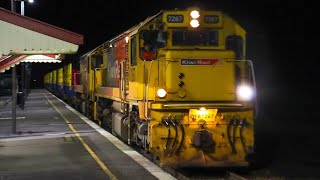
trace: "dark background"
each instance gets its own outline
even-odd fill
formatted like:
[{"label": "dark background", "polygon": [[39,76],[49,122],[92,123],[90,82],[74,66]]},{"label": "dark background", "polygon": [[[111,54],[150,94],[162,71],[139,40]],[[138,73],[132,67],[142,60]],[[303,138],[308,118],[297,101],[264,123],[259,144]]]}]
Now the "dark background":
[{"label": "dark background", "polygon": [[[64,1],[42,0],[35,0],[34,4],[25,3],[25,15],[39,20],[84,35],[84,45],[80,45],[78,54],[70,56],[68,54],[66,59],[73,59],[76,61],[78,56],[87,52],[124,31],[163,9],[184,8],[190,6],[198,6],[202,8],[221,10],[237,20],[247,31],[247,59],[254,60],[258,83],[261,88],[269,87],[289,88],[300,88],[307,85],[313,84],[317,78],[317,69],[318,61],[312,57],[316,50],[314,40],[317,36],[317,30],[318,21],[316,18],[316,3],[306,2],[302,4],[297,2],[262,1],[236,0],[238,1],[226,0],[194,0],[184,1],[160,0],[144,1],[140,0],[132,1],[116,1],[112,3],[108,1],[70,0]],[[37,75],[50,68],[43,64],[34,66],[34,71],[37,71]],[[1,7],[10,9],[10,0],[0,2]],[[16,2],[17,11],[19,14],[20,8],[20,3]],[[305,90],[298,93],[306,93]]]},{"label": "dark background", "polygon": [[[318,70],[319,62],[316,49],[319,21],[317,17],[317,11],[315,2],[308,2],[288,1],[284,2],[272,0],[268,1],[232,0],[193,0],[183,1],[161,0],[144,1],[140,0],[130,1],[116,1],[112,2],[103,0],[94,1],[88,0],[66,0],[62,1],[46,0],[37,0],[32,4],[25,2],[25,15],[32,18],[84,35],[84,44],[79,46],[79,52],[75,55],[66,55],[66,61],[78,61],[78,57],[133,26],[163,9],[185,8],[191,6],[210,9],[221,10],[235,19],[242,25],[247,32],[247,59],[254,60],[259,102],[266,104],[277,105],[290,111],[290,117],[297,119],[293,114],[303,111],[310,117],[316,117],[316,101],[320,100],[318,94],[320,89],[318,86]],[[54,68],[60,64],[41,64],[33,63],[32,68],[32,78],[34,87],[41,87],[43,83],[43,74]],[[10,10],[10,0],[1,0],[0,6]],[[20,2],[16,2],[16,12],[20,13]],[[273,106],[272,110],[281,112],[281,108],[276,110]]]},{"label": "dark background", "polygon": [[[319,21],[317,17],[318,7],[315,2],[307,1],[281,1],[271,0],[267,1],[233,0],[188,0],[184,1],[164,0],[135,1],[77,0],[37,0],[32,4],[25,3],[25,15],[33,18],[83,35],[85,44],[80,46],[77,55],[67,55],[65,60],[76,61],[78,57],[133,26],[163,9],[185,8],[189,6],[197,6],[201,8],[220,10],[237,20],[247,32],[247,58],[254,62],[258,92],[259,110],[259,118],[257,122],[257,129],[260,134],[268,136],[269,147],[275,145],[274,141],[287,132],[292,141],[298,137],[315,138],[314,144],[305,150],[319,145],[317,135],[320,120],[318,116],[319,100],[319,61],[317,43]],[[32,64],[32,78],[41,84],[34,84],[35,87],[42,86],[43,80],[43,74],[58,65],[38,64]],[[10,0],[1,0],[0,6],[10,10]],[[265,135],[272,131],[276,136]],[[17,10],[19,13],[19,3],[17,3]],[[297,142],[297,145],[304,140]]]}]

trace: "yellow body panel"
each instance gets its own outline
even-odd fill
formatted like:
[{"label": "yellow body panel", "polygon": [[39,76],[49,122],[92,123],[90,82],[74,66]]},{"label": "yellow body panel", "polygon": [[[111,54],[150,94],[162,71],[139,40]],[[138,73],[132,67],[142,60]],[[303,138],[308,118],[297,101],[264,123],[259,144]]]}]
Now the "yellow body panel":
[{"label": "yellow body panel", "polygon": [[51,86],[52,84],[52,73],[48,73],[49,79],[48,77],[48,82]]},{"label": "yellow body panel", "polygon": [[110,99],[118,101],[120,101],[120,96],[119,92],[120,94],[119,88],[107,87],[98,87],[97,90],[98,91],[94,94],[98,97],[101,97]]},{"label": "yellow body panel", "polygon": [[[139,89],[139,83],[135,82],[129,82],[129,89],[128,94],[129,94],[128,98],[133,100],[137,100],[138,98],[138,96],[142,97],[142,93],[140,93],[140,95],[138,95],[138,92],[141,92],[137,90]],[[142,88],[142,84],[140,82],[140,89]]]},{"label": "yellow body panel", "polygon": [[[165,70],[166,74],[166,83],[165,83],[168,93],[167,100],[174,100],[189,101],[195,100],[199,101],[214,100],[235,100],[235,83],[234,64],[226,61],[227,60],[233,58],[233,53],[227,51],[225,52],[219,52],[213,53],[207,52],[196,52],[191,54],[187,52],[183,53],[168,53],[167,59],[176,59],[176,61],[167,61],[167,65]],[[188,57],[188,60],[205,59],[208,57],[214,57],[213,60],[217,60],[216,64],[212,65],[181,65],[181,58],[176,57]],[[178,92],[182,88],[187,92],[184,98],[179,98]],[[179,72],[185,74],[185,78],[179,80],[178,76]],[[179,83],[180,81],[184,83],[184,87],[179,87]]]},{"label": "yellow body panel", "polygon": [[57,70],[53,70],[52,73],[52,83],[53,85],[57,85]]},{"label": "yellow body panel", "polygon": [[63,85],[66,86],[71,87],[72,83],[71,80],[72,82],[72,63],[69,64],[63,67]]},{"label": "yellow body panel", "polygon": [[95,81],[95,89],[96,89],[101,86],[102,86],[102,71],[98,70],[96,70],[95,73],[95,78],[96,76]]},{"label": "yellow body panel", "polygon": [[88,85],[89,89],[88,88],[89,92],[93,92],[94,90],[94,80],[95,78],[93,74],[94,74],[94,71],[90,69],[89,70],[89,82],[88,80],[89,84],[88,83],[89,87]]},{"label": "yellow body panel", "polygon": [[59,86],[63,86],[63,68],[59,68],[57,72],[57,83]]}]

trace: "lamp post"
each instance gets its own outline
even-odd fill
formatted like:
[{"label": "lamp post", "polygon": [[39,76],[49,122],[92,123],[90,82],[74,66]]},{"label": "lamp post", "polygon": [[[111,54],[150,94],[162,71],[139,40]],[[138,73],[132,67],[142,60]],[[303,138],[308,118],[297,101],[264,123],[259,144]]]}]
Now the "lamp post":
[{"label": "lamp post", "polygon": [[24,16],[25,13],[24,12],[25,7],[24,9],[25,3],[23,2],[28,1],[29,3],[33,3],[35,1],[33,0],[11,0],[11,11],[16,12],[15,3],[15,1],[20,1],[21,7],[21,9],[20,14]]},{"label": "lamp post", "polygon": [[[24,1],[26,0],[17,0],[15,1],[20,1],[21,3],[21,15],[24,16],[24,4],[25,6]],[[33,0],[28,0],[29,3],[33,3],[35,1]]]},{"label": "lamp post", "polygon": [[[17,89],[16,74],[16,66],[13,66],[12,69],[12,133],[15,134],[16,134],[16,112],[17,96],[16,87]],[[24,15],[24,0],[11,0],[11,11],[16,12],[15,3],[15,1],[20,1],[21,3],[21,12],[20,12],[23,17]],[[22,73],[24,73],[24,65],[22,65],[23,71],[22,69]],[[28,0],[28,2],[33,3],[33,0]],[[24,80],[23,79],[22,84],[24,84]]]}]

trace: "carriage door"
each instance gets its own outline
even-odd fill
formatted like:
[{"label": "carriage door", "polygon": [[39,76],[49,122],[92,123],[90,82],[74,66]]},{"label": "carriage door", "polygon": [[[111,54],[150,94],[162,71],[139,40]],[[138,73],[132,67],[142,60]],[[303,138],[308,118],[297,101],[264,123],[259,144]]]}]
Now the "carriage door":
[{"label": "carriage door", "polygon": [[127,111],[126,104],[127,104],[126,102],[127,90],[129,85],[128,84],[128,73],[129,65],[127,60],[129,59],[127,57],[128,53],[128,47],[129,46],[125,45],[126,55],[125,54],[125,59],[120,61],[120,90],[121,108],[122,112],[126,112]]}]

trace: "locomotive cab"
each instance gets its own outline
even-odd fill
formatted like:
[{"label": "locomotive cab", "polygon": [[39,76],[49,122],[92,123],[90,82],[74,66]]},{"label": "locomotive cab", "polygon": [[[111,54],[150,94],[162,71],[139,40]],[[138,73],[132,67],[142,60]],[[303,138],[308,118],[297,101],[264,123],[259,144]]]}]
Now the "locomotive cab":
[{"label": "locomotive cab", "polygon": [[[140,53],[140,57],[143,61],[144,60],[148,61],[157,59],[157,52],[159,48],[162,48],[166,46],[167,34],[167,32],[163,31],[162,26],[157,30],[144,30],[140,31],[140,49],[141,49]],[[147,54],[149,53],[152,53],[152,58],[147,58],[151,56]],[[154,25],[151,25],[151,27],[154,27]]]}]

